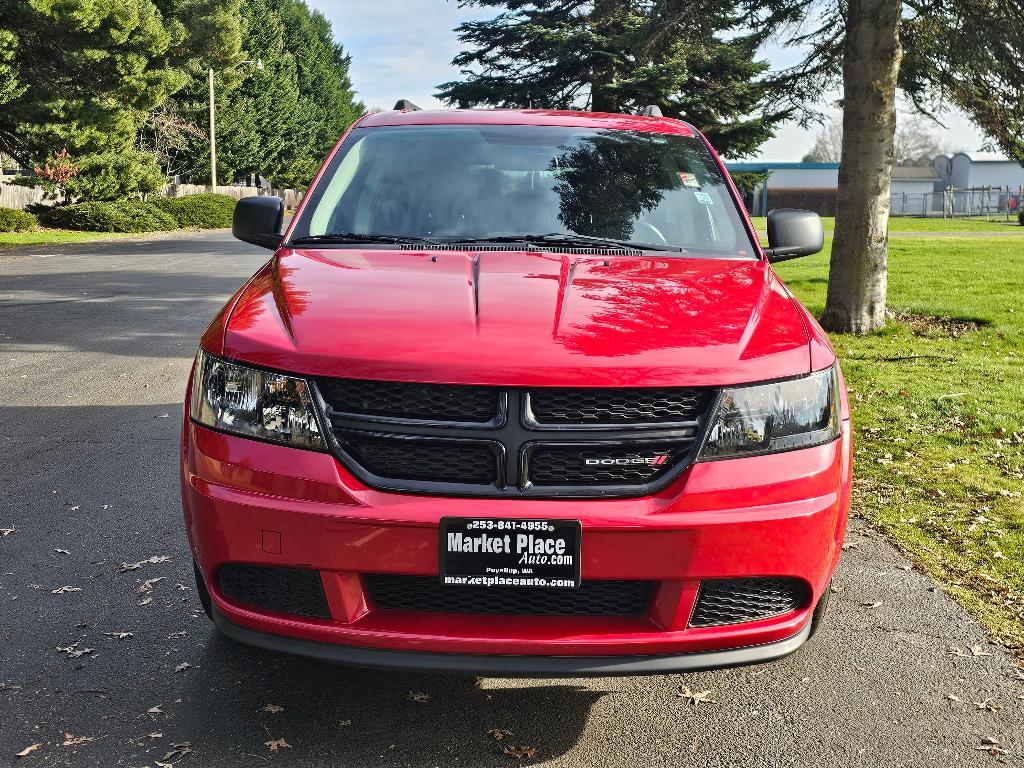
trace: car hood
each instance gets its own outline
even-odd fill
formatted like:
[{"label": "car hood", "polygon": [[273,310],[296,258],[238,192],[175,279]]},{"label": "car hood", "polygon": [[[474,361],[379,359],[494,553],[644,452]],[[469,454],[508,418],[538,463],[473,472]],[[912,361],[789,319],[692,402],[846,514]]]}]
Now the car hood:
[{"label": "car hood", "polygon": [[550,386],[679,386],[732,384],[803,374],[810,370],[808,335],[801,310],[764,261],[681,257],[632,257],[505,251],[333,249],[313,250],[284,249],[241,290],[226,322],[222,352],[229,357],[272,368],[311,375],[425,382]]}]

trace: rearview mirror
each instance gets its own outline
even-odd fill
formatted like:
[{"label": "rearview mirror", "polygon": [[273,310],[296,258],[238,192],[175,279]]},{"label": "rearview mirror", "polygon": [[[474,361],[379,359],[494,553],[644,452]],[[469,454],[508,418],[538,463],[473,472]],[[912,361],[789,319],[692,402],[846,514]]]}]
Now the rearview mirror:
[{"label": "rearview mirror", "polygon": [[234,208],[232,227],[232,233],[235,238],[264,248],[275,249],[281,244],[283,237],[280,232],[284,213],[284,201],[278,196],[254,196],[240,199]]},{"label": "rearview mirror", "polygon": [[824,248],[824,233],[820,215],[810,211],[794,209],[776,209],[769,212],[767,218],[767,225],[769,248],[764,249],[770,263],[774,263],[817,253]]}]

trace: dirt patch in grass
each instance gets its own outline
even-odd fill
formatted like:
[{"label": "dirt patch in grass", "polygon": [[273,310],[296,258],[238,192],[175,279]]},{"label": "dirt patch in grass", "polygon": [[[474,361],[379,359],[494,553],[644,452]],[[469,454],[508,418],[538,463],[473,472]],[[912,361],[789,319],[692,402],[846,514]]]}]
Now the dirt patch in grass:
[{"label": "dirt patch in grass", "polygon": [[886,310],[887,317],[907,326],[915,335],[932,338],[959,338],[969,333],[977,331],[989,324],[987,322],[975,319],[917,314],[890,309]]}]

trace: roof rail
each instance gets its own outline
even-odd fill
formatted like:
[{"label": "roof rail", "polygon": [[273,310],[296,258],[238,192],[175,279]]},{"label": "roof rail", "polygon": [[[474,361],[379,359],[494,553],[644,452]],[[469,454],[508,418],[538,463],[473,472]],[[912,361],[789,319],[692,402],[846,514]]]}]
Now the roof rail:
[{"label": "roof rail", "polygon": [[647,105],[643,110],[641,114],[644,116],[655,117],[663,117],[662,112],[660,108],[656,105]]},{"label": "roof rail", "polygon": [[421,111],[421,108],[409,100],[404,98],[399,100],[395,103],[394,110],[417,111]]}]

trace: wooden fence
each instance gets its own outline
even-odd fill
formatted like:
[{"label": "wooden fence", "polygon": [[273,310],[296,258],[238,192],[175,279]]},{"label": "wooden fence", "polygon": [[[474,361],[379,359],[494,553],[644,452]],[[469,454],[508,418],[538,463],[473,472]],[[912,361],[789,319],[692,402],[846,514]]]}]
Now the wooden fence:
[{"label": "wooden fence", "polygon": [[[26,187],[0,182],[0,207],[23,209],[30,205],[43,201],[44,194],[42,189]],[[302,191],[291,189],[261,189],[253,187],[229,186],[217,186],[217,193],[227,195],[236,199],[263,194],[272,194],[282,197],[285,201],[286,209],[291,210],[297,207],[302,198]],[[179,184],[175,185],[167,184],[160,193],[165,196],[175,197],[208,192],[209,188],[204,185]]]},{"label": "wooden fence", "polygon": [[17,209],[21,210],[32,204],[43,201],[43,192],[41,189],[24,187],[0,182],[0,207]]}]

